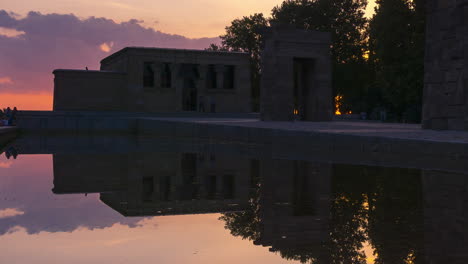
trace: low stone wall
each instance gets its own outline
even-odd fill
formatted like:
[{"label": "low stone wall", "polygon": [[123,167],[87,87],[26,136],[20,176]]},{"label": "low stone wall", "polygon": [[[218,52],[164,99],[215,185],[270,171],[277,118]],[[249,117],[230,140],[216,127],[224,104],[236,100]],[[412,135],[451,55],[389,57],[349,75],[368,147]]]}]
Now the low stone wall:
[{"label": "low stone wall", "polygon": [[468,171],[468,143],[454,143],[408,139],[402,139],[372,136],[363,136],[318,132],[248,127],[210,123],[194,123],[160,120],[140,119],[137,124],[138,135],[160,137],[173,137],[221,143],[234,143],[245,145],[246,153],[250,150],[257,153],[249,153],[259,156],[302,160],[306,157],[313,157],[324,162],[330,161],[357,164],[392,166],[411,168],[428,168],[432,166],[441,167],[448,171]]},{"label": "low stone wall", "polygon": [[59,132],[80,133],[84,132],[95,133],[107,132],[116,133],[136,133],[137,118],[148,118],[152,117],[165,118],[175,118],[186,117],[184,118],[199,117],[228,118],[247,118],[254,119],[259,117],[259,113],[210,113],[188,112],[146,113],[132,112],[106,111],[18,111],[18,126],[22,132]]},{"label": "low stone wall", "polygon": [[126,74],[118,72],[95,71],[77,70],[54,70],[54,102],[53,104],[54,110],[63,111],[77,110],[90,111],[97,110],[104,111],[126,109],[127,105],[124,99],[125,93],[125,86]]},{"label": "low stone wall", "polygon": [[0,154],[3,150],[3,149],[7,143],[11,141],[16,137],[18,133],[18,129],[15,127],[0,127]]},{"label": "low stone wall", "polygon": [[[363,133],[328,132],[302,128],[289,129],[281,125],[266,127],[256,127],[265,123],[249,125],[256,115],[233,116],[238,119],[228,119],[222,116],[214,115],[210,118],[197,119],[188,117],[182,117],[180,112],[164,117],[131,115],[127,113],[69,112],[19,112],[18,124],[23,131],[33,133],[44,132],[49,136],[63,131],[67,134],[91,136],[102,135],[101,139],[92,141],[94,145],[82,148],[81,144],[71,148],[74,152],[79,150],[84,151],[111,140],[111,134],[120,134],[137,138],[138,144],[151,146],[153,138],[166,138],[168,143],[175,141],[188,142],[196,142],[201,141],[211,143],[217,148],[221,148],[227,144],[235,147],[237,155],[267,158],[281,158],[302,160],[311,158],[326,162],[392,166],[411,168],[443,168],[448,171],[468,171],[468,142],[462,138],[454,139],[458,134],[432,140],[417,136],[409,137],[409,131],[407,137],[397,138],[376,133],[372,134],[349,121],[349,126]],[[115,150],[126,149],[127,145],[121,142],[104,147]],[[64,137],[55,146],[74,144],[75,141],[68,143],[69,138]],[[147,149],[164,148],[163,144],[153,146]],[[145,142],[145,138],[151,139]]]}]

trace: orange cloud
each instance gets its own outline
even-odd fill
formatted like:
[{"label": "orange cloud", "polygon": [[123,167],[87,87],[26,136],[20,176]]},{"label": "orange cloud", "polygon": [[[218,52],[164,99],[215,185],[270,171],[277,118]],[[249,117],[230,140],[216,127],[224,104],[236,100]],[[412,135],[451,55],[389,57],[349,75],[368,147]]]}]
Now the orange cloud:
[{"label": "orange cloud", "polygon": [[99,46],[101,51],[106,52],[106,53],[110,52],[113,46],[114,46],[114,42],[105,43],[107,42],[103,43]]},{"label": "orange cloud", "polygon": [[0,77],[0,84],[13,84],[13,80],[9,77]]},{"label": "orange cloud", "polygon": [[25,34],[25,32],[23,31],[19,31],[15,29],[3,27],[0,27],[0,35],[5,36],[11,38],[15,38]]},{"label": "orange cloud", "polygon": [[0,219],[4,218],[8,218],[17,216],[25,214],[24,213],[24,212],[18,209],[14,208],[8,208],[6,209],[0,210]]},{"label": "orange cloud", "polygon": [[53,98],[53,94],[43,93],[36,94],[30,93],[0,93],[0,100],[1,104],[0,107],[3,108],[8,106],[12,107],[16,107],[20,110],[52,110]]}]

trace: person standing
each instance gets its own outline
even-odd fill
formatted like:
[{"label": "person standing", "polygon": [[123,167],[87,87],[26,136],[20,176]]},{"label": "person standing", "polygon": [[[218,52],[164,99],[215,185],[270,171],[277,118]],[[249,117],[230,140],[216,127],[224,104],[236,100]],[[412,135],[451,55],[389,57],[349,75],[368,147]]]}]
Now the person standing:
[{"label": "person standing", "polygon": [[6,123],[7,126],[11,125],[10,122],[12,111],[10,107],[7,107],[6,111],[5,111]]},{"label": "person standing", "polygon": [[14,108],[11,113],[11,116],[9,121],[10,125],[16,125],[16,121],[17,111],[18,113],[17,107],[14,107]]}]

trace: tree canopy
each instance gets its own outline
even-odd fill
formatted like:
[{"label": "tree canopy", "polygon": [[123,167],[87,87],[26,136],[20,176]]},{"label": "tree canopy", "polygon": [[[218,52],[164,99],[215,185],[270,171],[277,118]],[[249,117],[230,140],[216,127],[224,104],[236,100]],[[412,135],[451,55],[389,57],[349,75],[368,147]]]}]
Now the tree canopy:
[{"label": "tree canopy", "polygon": [[374,66],[375,76],[375,86],[381,95],[382,104],[387,106],[391,112],[395,114],[395,119],[402,121],[409,121],[418,122],[420,119],[422,100],[423,78],[424,72],[424,44],[425,22],[424,1],[396,0],[377,0],[377,5],[376,12],[370,21],[368,30],[369,34],[370,59]]},{"label": "tree canopy", "polygon": [[393,121],[410,122],[419,122],[421,114],[424,66],[425,14],[425,0],[378,0],[374,15],[370,20],[365,17],[365,11],[368,0],[287,0],[272,9],[271,17],[267,18],[262,14],[255,14],[236,19],[226,28],[226,33],[220,37],[222,42],[220,46],[212,45],[209,50],[238,51],[248,52],[251,56],[252,78],[252,94],[255,110],[259,110],[260,81],[261,29],[272,23],[281,24],[291,24],[302,29],[330,32],[332,37],[331,54],[333,61],[333,78],[332,82],[334,95],[342,98],[342,112],[367,112],[371,118],[377,118],[379,111],[389,112],[389,119]]}]

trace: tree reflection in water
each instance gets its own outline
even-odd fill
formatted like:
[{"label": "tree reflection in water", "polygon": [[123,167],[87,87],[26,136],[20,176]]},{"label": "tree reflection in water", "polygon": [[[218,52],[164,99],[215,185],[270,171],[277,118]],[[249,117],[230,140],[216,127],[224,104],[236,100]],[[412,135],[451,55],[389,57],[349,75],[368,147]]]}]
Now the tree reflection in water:
[{"label": "tree reflection in water", "polygon": [[[291,247],[285,246],[277,247],[273,246],[270,251],[278,252],[284,259],[300,261],[302,263],[350,263],[354,264],[375,263],[422,263],[423,245],[423,201],[421,175],[419,170],[371,167],[347,165],[332,165],[331,174],[331,194],[329,198],[328,238],[322,240],[320,244],[312,244],[308,246]],[[263,222],[267,220],[262,218],[261,213],[262,207],[266,206],[260,197],[264,191],[265,186],[261,184],[263,179],[258,179],[257,183],[253,185],[248,209],[242,212],[226,213],[220,218],[232,235],[251,240],[255,243],[266,232],[272,232],[263,228]],[[365,247],[366,243],[372,245],[374,257],[366,256]],[[307,225],[299,226],[304,232],[310,229]]]},{"label": "tree reflection in water", "polygon": [[239,237],[250,240],[255,241],[260,238],[260,225],[259,208],[260,210],[259,201],[261,187],[259,171],[259,160],[252,160],[251,163],[250,175],[251,183],[251,187],[249,191],[249,199],[248,206],[245,211],[226,213],[222,215],[219,219],[225,222],[225,228],[229,230],[233,236]]}]

